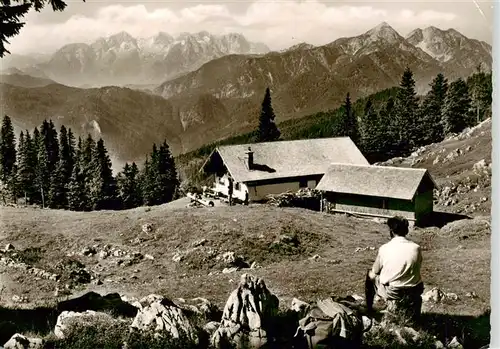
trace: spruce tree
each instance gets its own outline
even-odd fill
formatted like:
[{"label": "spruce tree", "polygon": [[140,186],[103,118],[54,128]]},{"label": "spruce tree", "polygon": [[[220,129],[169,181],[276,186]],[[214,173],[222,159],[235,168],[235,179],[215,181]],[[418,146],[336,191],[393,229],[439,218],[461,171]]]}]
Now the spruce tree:
[{"label": "spruce tree", "polygon": [[68,184],[72,173],[71,154],[67,131],[63,124],[60,130],[58,163],[55,170],[51,176],[51,185],[49,193],[49,206],[52,208],[65,208],[68,206],[67,195],[67,184]]},{"label": "spruce tree", "polygon": [[384,160],[398,156],[400,154],[399,143],[399,129],[395,119],[396,108],[395,105],[395,101],[391,96],[387,101],[384,106],[379,113],[379,119],[380,131],[381,133],[379,146],[380,148],[380,153],[385,155],[379,160]]},{"label": "spruce tree", "polygon": [[88,210],[89,206],[86,193],[85,179],[82,171],[78,162],[76,162],[73,168],[72,174],[68,186],[68,190],[67,194],[68,202],[68,209],[75,211],[81,211]]},{"label": "spruce tree", "polygon": [[45,120],[42,122],[40,134],[44,141],[44,145],[47,153],[47,170],[50,176],[54,172],[57,165],[59,154],[59,143],[57,137],[57,132],[54,125],[51,120],[49,121]]},{"label": "spruce tree", "polygon": [[72,171],[74,164],[76,160],[75,137],[71,129],[72,128],[68,128],[67,134],[68,144],[68,150],[69,154],[68,159],[68,168],[70,173],[72,173]]},{"label": "spruce tree", "polygon": [[375,110],[370,98],[365,105],[364,112],[361,125],[361,147],[367,158],[370,162],[378,161],[380,154],[382,150],[381,147],[382,137],[383,137],[380,123],[379,122],[379,116]]},{"label": "spruce tree", "polygon": [[395,124],[397,131],[397,142],[395,145],[399,151],[399,155],[404,156],[408,155],[410,151],[418,142],[418,135],[416,115],[418,108],[418,101],[415,89],[415,83],[412,71],[408,68],[406,68],[402,76],[397,96],[395,102]]},{"label": "spruce tree", "polygon": [[38,144],[35,145],[36,151],[36,157],[37,161],[36,170],[36,177],[35,181],[37,190],[40,196],[42,207],[46,207],[47,205],[49,186],[50,188],[50,174],[48,168],[48,155],[46,149],[44,137],[41,134],[38,138]]},{"label": "spruce tree", "polygon": [[33,146],[30,134],[28,130],[21,132],[19,142],[17,154],[18,156],[17,160],[18,166],[17,177],[17,181],[19,185],[19,194],[24,197],[26,201],[26,204],[31,204],[35,202],[36,196],[36,191],[34,183],[36,178],[36,163],[33,158]]},{"label": "spruce tree", "polygon": [[280,132],[276,125],[275,120],[275,114],[272,105],[271,97],[269,88],[266,88],[265,95],[262,103],[260,116],[259,119],[259,125],[257,130],[256,141],[259,142],[267,142],[276,141],[280,139]]},{"label": "spruce tree", "polygon": [[471,75],[467,80],[468,88],[475,117],[475,123],[479,123],[487,117],[491,116],[491,112],[492,96],[492,77],[491,73],[488,74],[482,71],[479,65],[475,74]]},{"label": "spruce tree", "polygon": [[3,119],[2,126],[0,132],[0,180],[8,187],[13,171],[16,160],[16,144],[13,125],[11,119],[8,115],[5,115]]},{"label": "spruce tree", "polygon": [[464,128],[472,126],[475,122],[471,107],[471,101],[467,85],[463,79],[459,78],[451,83],[445,100],[443,111],[444,130],[446,134],[461,132]]},{"label": "spruce tree", "polygon": [[419,115],[419,128],[420,140],[419,145],[424,145],[439,142],[444,139],[443,109],[448,88],[448,82],[443,74],[438,74],[434,79],[430,85],[431,89],[427,94],[424,99],[418,113]]},{"label": "spruce tree", "polygon": [[130,166],[127,162],[124,167],[122,172],[118,174],[117,178],[119,190],[119,195],[124,209],[128,209],[137,207],[142,204],[142,200],[138,178],[139,174],[139,170],[136,164],[134,162]]},{"label": "spruce tree", "polygon": [[178,186],[179,184],[174,159],[165,140],[160,147],[158,153],[158,160],[156,164],[156,178],[155,189],[157,193],[159,193],[157,200],[159,205],[173,200]]},{"label": "spruce tree", "polygon": [[346,98],[342,107],[342,112],[340,120],[336,127],[339,128],[333,133],[340,137],[350,137],[353,142],[359,145],[360,135],[359,127],[357,118],[353,109],[349,93],[347,93]]},{"label": "spruce tree", "polygon": [[149,156],[146,157],[140,176],[140,188],[142,193],[143,203],[144,205],[149,206],[154,205],[156,200],[155,199],[155,193],[154,188],[155,176],[151,163]]},{"label": "spruce tree", "polygon": [[91,165],[91,169],[88,173],[90,174],[90,186],[89,197],[91,204],[92,210],[111,209],[118,209],[116,180],[113,176],[112,169],[112,165],[103,140],[99,139],[92,155]]}]

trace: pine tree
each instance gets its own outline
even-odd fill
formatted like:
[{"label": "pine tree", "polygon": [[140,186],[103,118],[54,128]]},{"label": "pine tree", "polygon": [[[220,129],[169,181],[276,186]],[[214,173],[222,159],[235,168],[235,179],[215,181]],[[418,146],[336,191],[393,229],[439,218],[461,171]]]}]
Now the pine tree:
[{"label": "pine tree", "polygon": [[266,87],[265,95],[262,104],[261,111],[259,119],[259,126],[257,131],[256,142],[265,142],[276,141],[280,139],[280,132],[276,125],[275,120],[275,114],[273,109],[271,100],[270,89]]},{"label": "pine tree", "polygon": [[402,76],[398,93],[395,102],[395,120],[397,131],[397,142],[396,146],[398,149],[401,156],[406,156],[409,152],[418,142],[418,135],[416,115],[418,108],[418,101],[415,89],[415,83],[412,71],[408,68],[406,68]]},{"label": "pine tree", "polygon": [[7,187],[13,173],[14,166],[16,161],[16,143],[15,138],[14,131],[11,119],[8,115],[5,115],[3,120],[2,125],[0,132],[0,181],[7,185]]},{"label": "pine tree", "polygon": [[474,123],[474,116],[471,109],[471,101],[467,85],[463,79],[459,78],[451,83],[445,100],[443,111],[444,130],[446,134],[461,132],[464,128],[472,126]]},{"label": "pine tree", "polygon": [[354,111],[352,105],[349,92],[347,93],[346,98],[342,107],[342,113],[339,121],[336,126],[337,130],[333,133],[340,137],[350,137],[354,143],[359,144],[360,136],[358,121]]},{"label": "pine tree", "polygon": [[439,142],[444,139],[444,131],[442,115],[443,115],[443,108],[448,88],[448,82],[443,74],[438,74],[434,79],[430,85],[431,89],[427,94],[423,101],[418,113],[419,115],[419,128],[420,140],[419,145],[424,145]]}]

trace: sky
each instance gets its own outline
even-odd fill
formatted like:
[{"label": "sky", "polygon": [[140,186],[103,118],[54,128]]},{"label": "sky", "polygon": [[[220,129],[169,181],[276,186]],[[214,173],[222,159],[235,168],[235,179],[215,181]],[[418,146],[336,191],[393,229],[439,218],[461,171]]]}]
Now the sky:
[{"label": "sky", "polygon": [[318,45],[329,43],[340,37],[356,36],[385,21],[405,37],[412,29],[433,26],[443,29],[454,28],[468,37],[486,41],[491,44],[493,23],[493,1],[467,0],[449,0],[445,1],[421,0],[417,2],[404,0],[370,2],[362,1],[274,0],[188,1],[151,0],[142,2],[126,1],[100,1],[92,0],[82,1],[70,0],[64,12],[53,12],[50,7],[38,12],[32,11],[25,16],[26,24],[19,35],[11,39],[7,48],[13,53],[19,54],[36,53],[51,53],[66,44],[75,42],[90,43],[101,37],[125,31],[136,37],[150,37],[161,31],[175,36],[183,32],[198,32],[204,30],[216,35],[232,32],[242,33],[249,41],[266,43],[272,50],[283,49],[302,42]]}]

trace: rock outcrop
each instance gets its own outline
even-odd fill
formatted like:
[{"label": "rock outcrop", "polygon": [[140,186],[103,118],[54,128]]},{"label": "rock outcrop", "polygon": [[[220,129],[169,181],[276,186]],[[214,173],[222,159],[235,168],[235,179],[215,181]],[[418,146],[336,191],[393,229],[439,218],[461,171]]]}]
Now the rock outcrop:
[{"label": "rock outcrop", "polygon": [[[166,332],[174,338],[179,338],[184,335],[196,342],[198,341],[197,332],[182,309],[169,299],[159,296],[153,295],[142,299],[140,302],[142,306],[132,323],[131,328],[137,330],[146,332],[151,330],[160,335]],[[148,299],[151,303],[147,304]]]},{"label": "rock outcrop", "polygon": [[238,348],[246,347],[255,348],[260,348],[269,342],[269,338],[272,320],[276,315],[278,310],[279,302],[278,298],[268,290],[263,280],[247,274],[242,274],[238,288],[233,291],[226,303],[219,328],[214,332],[211,338],[212,345],[219,348],[225,343],[230,343]]}]

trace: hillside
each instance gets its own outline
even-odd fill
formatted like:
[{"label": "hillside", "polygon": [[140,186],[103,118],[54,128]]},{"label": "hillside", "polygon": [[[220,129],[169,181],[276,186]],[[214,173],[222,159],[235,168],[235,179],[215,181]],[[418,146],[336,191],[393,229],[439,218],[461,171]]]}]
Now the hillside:
[{"label": "hillside", "polygon": [[179,137],[184,129],[179,121],[171,104],[161,97],[125,88],[115,87],[110,87],[87,89],[79,89],[57,84],[52,84],[42,87],[25,88],[2,83],[0,87],[0,103],[3,113],[11,116],[17,129],[32,129],[39,126],[43,120],[51,118],[57,127],[63,124],[67,127],[71,127],[77,135],[84,135],[89,131],[95,138],[102,137],[108,146],[112,157],[120,161],[143,160],[146,153],[150,152],[153,142],[160,143],[166,138],[174,151],[178,152],[182,150],[182,145]]},{"label": "hillside", "polygon": [[[25,270],[0,263],[3,287],[1,306],[31,307],[48,304],[65,297],[66,292],[77,296],[91,289],[101,293],[117,292],[128,297],[140,297],[154,293],[174,297],[205,297],[222,307],[230,292],[235,288],[241,274],[248,272],[263,278],[271,291],[278,296],[282,308],[288,308],[293,297],[308,301],[333,295],[363,294],[364,275],[375,257],[377,247],[388,240],[386,227],[374,220],[327,214],[292,208],[278,208],[259,205],[205,208],[186,207],[188,200],[182,199],[165,205],[114,212],[107,211],[80,213],[65,211],[1,207],[0,244],[13,244],[14,249],[2,254],[41,269],[61,276],[60,282],[27,274]],[[437,204],[436,210],[458,213],[465,203],[478,202],[477,195],[487,197],[472,213],[475,219],[455,221],[442,227],[417,228],[411,231],[410,238],[422,245],[424,262],[422,271],[427,291],[434,287],[456,294],[457,299],[424,306],[424,310],[433,322],[428,323],[428,330],[444,342],[457,335],[466,348],[478,348],[488,342],[488,329],[479,326],[472,317],[481,316],[490,306],[490,243],[489,212],[491,172],[485,174],[482,170],[475,176],[481,179],[477,191],[471,190],[453,194],[454,205]],[[487,121],[475,129],[426,148],[408,159],[394,159],[387,164],[426,166],[441,188],[473,176],[475,164],[484,159],[488,168],[491,151],[491,122]],[[241,256],[244,263],[239,264],[240,269],[221,272],[225,268],[235,267],[216,258],[228,250]],[[460,149],[460,156],[447,156],[456,149]],[[36,333],[47,335],[46,325]],[[150,224],[151,232],[144,231],[143,224]],[[295,236],[293,245],[286,236]],[[16,299],[24,299],[23,304],[15,303]],[[254,261],[258,267],[248,268]],[[435,161],[436,156],[447,161]]]},{"label": "hillside", "polygon": [[55,84],[55,82],[49,79],[39,78],[31,76],[26,74],[20,73],[14,73],[8,74],[0,75],[0,83],[7,84],[19,87],[29,88],[40,87],[49,86],[47,85]]}]

